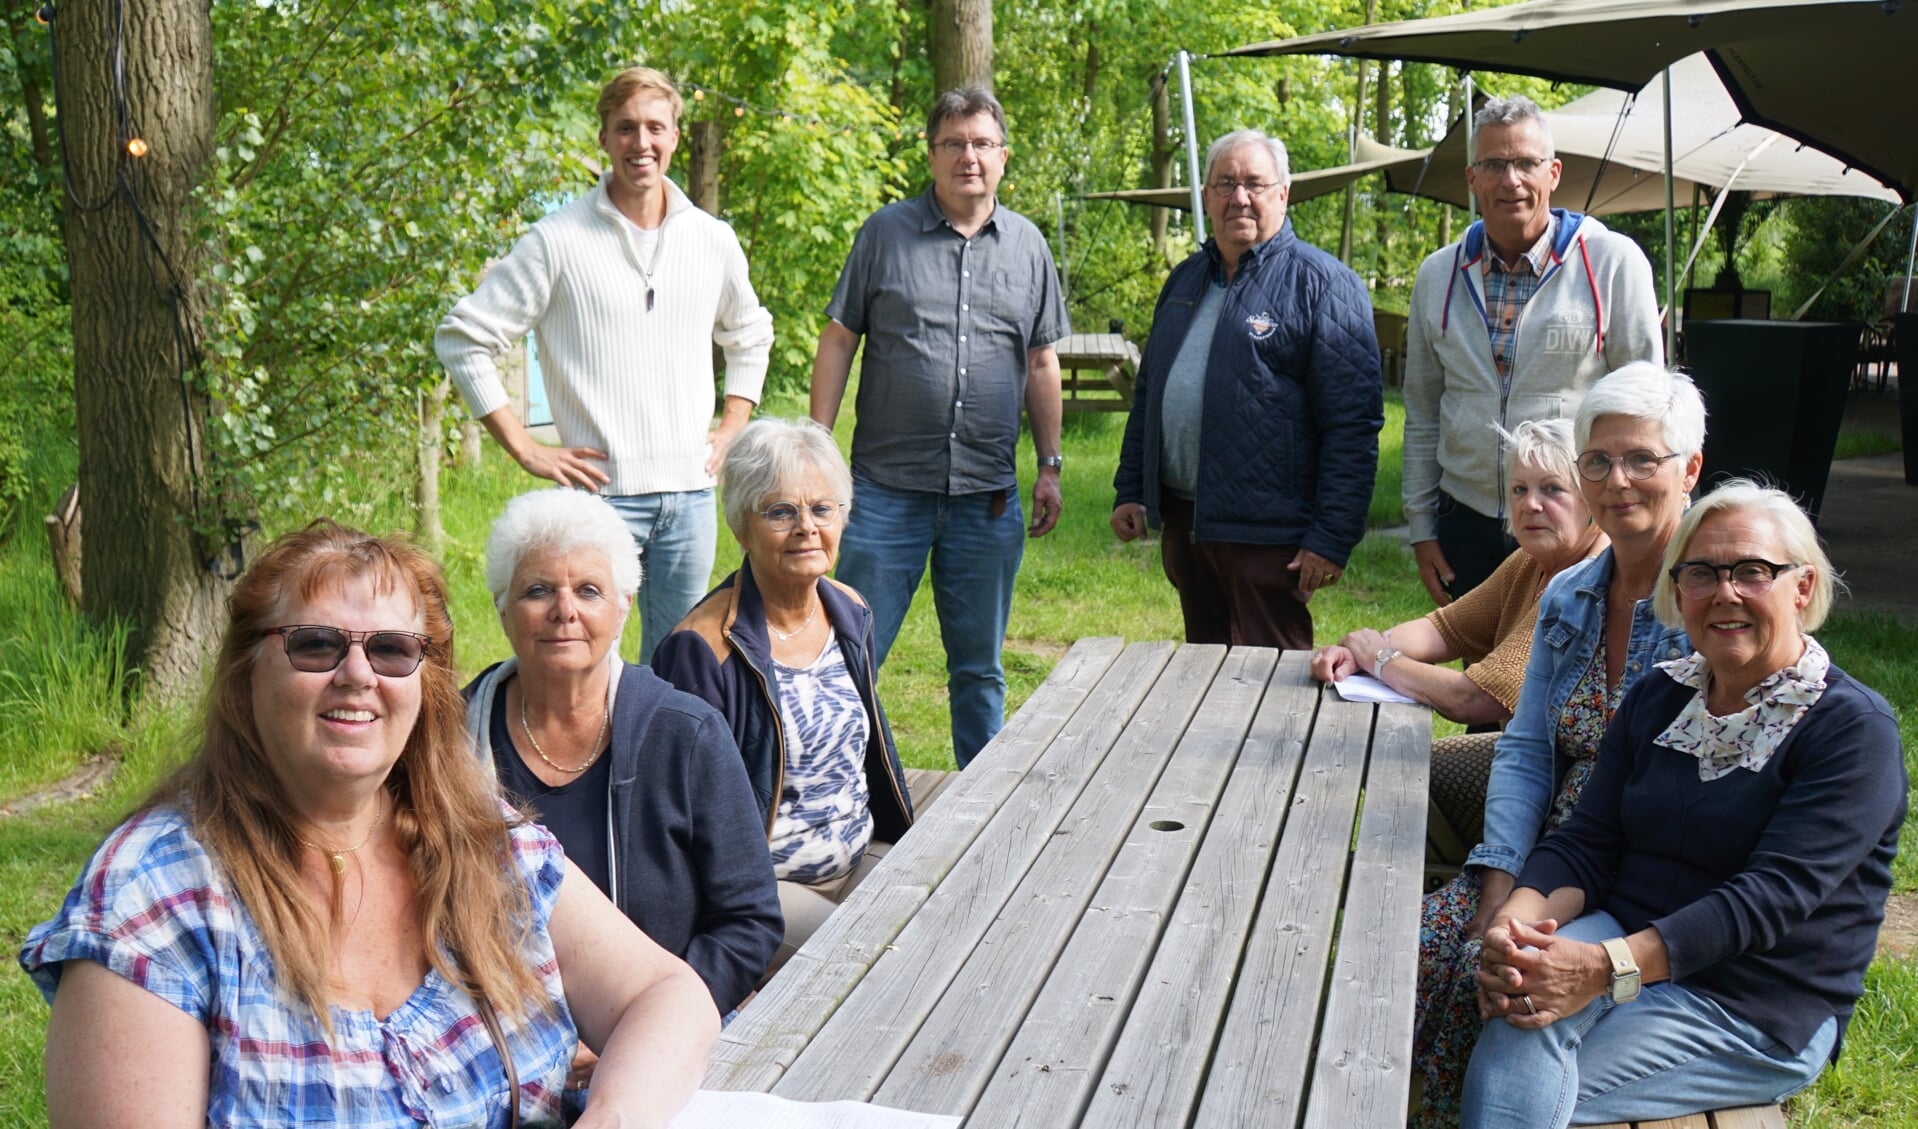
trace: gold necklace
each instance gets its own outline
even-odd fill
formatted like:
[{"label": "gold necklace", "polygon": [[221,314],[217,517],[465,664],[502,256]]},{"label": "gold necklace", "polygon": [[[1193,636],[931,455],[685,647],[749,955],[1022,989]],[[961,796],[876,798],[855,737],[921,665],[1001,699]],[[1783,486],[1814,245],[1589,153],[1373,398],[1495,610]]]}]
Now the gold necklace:
[{"label": "gold necklace", "polygon": [[356,852],[368,844],[383,822],[385,806],[381,798],[376,797],[376,817],[367,834],[358,845],[334,852],[295,834],[298,841],[305,846],[326,855],[336,876],[343,874],[346,864],[346,855],[353,854],[357,857]]},{"label": "gold necklace", "polygon": [[575,775],[585,772],[599,759],[604,750],[610,715],[609,709],[603,713],[602,720],[591,754],[585,762],[577,767],[571,767],[559,764],[545,754],[528,723],[524,704],[525,696],[523,692],[519,710],[519,717],[523,731],[531,744],[536,755],[544,762],[557,771]]}]

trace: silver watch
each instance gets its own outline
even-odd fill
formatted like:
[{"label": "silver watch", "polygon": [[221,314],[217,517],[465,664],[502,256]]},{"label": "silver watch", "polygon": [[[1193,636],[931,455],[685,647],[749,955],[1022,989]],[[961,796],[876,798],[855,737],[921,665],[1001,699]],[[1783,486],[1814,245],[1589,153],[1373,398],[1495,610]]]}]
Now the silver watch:
[{"label": "silver watch", "polygon": [[1037,466],[1041,468],[1062,468],[1064,461],[1063,455],[1054,455],[1050,456],[1039,456],[1037,459]]}]

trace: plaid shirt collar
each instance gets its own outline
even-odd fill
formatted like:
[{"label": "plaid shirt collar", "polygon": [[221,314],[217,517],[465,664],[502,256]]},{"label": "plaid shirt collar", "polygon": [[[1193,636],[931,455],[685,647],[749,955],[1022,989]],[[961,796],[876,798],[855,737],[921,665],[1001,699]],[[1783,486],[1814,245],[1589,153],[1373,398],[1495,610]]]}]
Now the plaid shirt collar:
[{"label": "plaid shirt collar", "polygon": [[1501,261],[1487,239],[1482,260],[1485,322],[1489,336],[1494,363],[1503,384],[1509,385],[1513,369],[1518,325],[1523,308],[1538,288],[1549,265],[1558,221],[1554,214],[1536,242],[1509,267]]}]

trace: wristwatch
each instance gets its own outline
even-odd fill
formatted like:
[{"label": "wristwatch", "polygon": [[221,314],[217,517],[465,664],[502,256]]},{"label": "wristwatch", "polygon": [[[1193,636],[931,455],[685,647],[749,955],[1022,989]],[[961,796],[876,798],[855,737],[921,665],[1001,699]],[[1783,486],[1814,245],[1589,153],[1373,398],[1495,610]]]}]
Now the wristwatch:
[{"label": "wristwatch", "polygon": [[1641,989],[1641,974],[1625,939],[1621,937],[1605,941],[1602,945],[1612,964],[1609,991],[1614,1004],[1628,1003],[1637,999]]},{"label": "wristwatch", "polygon": [[1375,654],[1374,677],[1380,676],[1383,669],[1388,663],[1401,657],[1403,652],[1399,649],[1388,644]]},{"label": "wristwatch", "polygon": [[1064,461],[1063,455],[1054,455],[1050,456],[1039,456],[1037,459],[1037,466],[1041,468],[1062,468]]}]

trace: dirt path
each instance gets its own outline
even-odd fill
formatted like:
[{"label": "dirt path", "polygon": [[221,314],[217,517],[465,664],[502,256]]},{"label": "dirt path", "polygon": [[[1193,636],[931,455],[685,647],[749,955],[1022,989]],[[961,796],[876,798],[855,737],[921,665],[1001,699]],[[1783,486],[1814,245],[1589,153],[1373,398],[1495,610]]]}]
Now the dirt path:
[{"label": "dirt path", "polygon": [[49,805],[80,800],[95,794],[110,781],[119,763],[117,751],[107,751],[92,757],[63,779],[0,806],[0,819],[23,815]]},{"label": "dirt path", "polygon": [[1878,955],[1909,958],[1918,950],[1918,893],[1893,893],[1888,900],[1885,919],[1878,938]]}]

